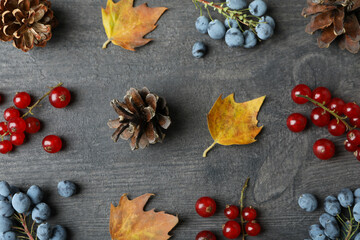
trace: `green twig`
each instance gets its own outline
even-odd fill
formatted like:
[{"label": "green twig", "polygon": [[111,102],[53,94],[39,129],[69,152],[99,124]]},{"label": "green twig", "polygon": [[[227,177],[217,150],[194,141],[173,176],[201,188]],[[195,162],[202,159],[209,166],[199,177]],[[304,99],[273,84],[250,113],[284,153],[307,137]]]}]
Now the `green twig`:
[{"label": "green twig", "polygon": [[245,231],[244,226],[245,222],[243,217],[242,214],[244,206],[244,197],[245,191],[248,185],[248,183],[250,179],[251,178],[247,178],[243,186],[241,193],[240,202],[239,200],[240,210],[241,225],[242,231],[242,240],[245,240],[246,235],[244,229]]}]

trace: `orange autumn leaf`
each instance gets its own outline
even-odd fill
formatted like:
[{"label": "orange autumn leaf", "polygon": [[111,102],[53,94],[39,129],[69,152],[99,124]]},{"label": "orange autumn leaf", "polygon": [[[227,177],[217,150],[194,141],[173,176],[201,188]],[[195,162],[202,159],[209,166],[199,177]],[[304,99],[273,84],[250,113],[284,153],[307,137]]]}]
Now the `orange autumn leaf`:
[{"label": "orange autumn leaf", "polygon": [[142,46],[153,40],[142,38],[147,34],[154,30],[157,26],[156,23],[161,16],[167,9],[166,7],[149,8],[146,3],[136,7],[133,7],[134,0],[121,0],[117,3],[114,3],[113,0],[108,0],[107,5],[105,9],[102,8],[102,15],[103,23],[108,39],[103,46],[105,49],[110,42],[116,45],[123,47],[125,49],[135,51],[134,48]]},{"label": "orange autumn leaf", "polygon": [[162,212],[155,212],[154,209],[147,211],[143,210],[150,197],[154,195],[147,193],[130,201],[125,193],[122,197],[117,207],[111,204],[110,217],[110,234],[112,240],[166,240],[170,238],[168,234],[176,225],[178,222],[178,217]]},{"label": "orange autumn leaf", "polygon": [[246,102],[240,103],[236,103],[234,99],[234,94],[232,94],[222,100],[222,94],[214,104],[207,117],[209,130],[214,142],[209,148],[204,151],[203,157],[206,157],[208,151],[212,149],[216,144],[227,145],[243,145],[252,143],[256,141],[255,137],[259,134],[262,128],[257,126],[258,121],[257,116],[265,98],[265,96]]}]

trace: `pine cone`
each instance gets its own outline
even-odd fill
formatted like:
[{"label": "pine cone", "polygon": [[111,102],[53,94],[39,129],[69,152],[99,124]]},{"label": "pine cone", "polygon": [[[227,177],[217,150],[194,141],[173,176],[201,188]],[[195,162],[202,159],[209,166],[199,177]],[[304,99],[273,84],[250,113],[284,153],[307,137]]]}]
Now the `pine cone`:
[{"label": "pine cone", "polygon": [[146,147],[150,144],[154,144],[157,142],[161,142],[165,136],[164,130],[168,128],[171,123],[168,108],[164,99],[152,93],[145,87],[141,90],[137,90],[133,88],[129,90],[124,98],[124,102],[120,102],[119,100],[115,99],[111,101],[111,105],[119,116],[120,117],[114,120],[109,120],[108,125],[110,128],[114,128],[116,129],[111,138],[116,142],[120,137],[125,140],[130,139],[130,144],[132,151],[140,147],[142,149]]},{"label": "pine cone", "polygon": [[357,15],[359,14],[360,6],[360,0],[307,0],[308,7],[303,9],[302,15],[305,17],[313,15],[310,22],[306,27],[305,31],[310,34],[312,34],[318,30],[322,30],[322,32],[318,39],[318,46],[321,48],[327,48],[338,36],[340,39],[339,46],[342,50],[346,49],[352,53],[357,53],[360,47],[359,43],[360,39],[360,27]]},{"label": "pine cone", "polygon": [[51,39],[52,35],[51,31],[57,23],[52,10],[50,1],[46,0],[0,0],[0,11],[1,15],[0,28],[0,39],[3,41],[9,41],[13,40],[13,44],[15,47],[27,52],[35,46],[44,47],[49,40]]}]

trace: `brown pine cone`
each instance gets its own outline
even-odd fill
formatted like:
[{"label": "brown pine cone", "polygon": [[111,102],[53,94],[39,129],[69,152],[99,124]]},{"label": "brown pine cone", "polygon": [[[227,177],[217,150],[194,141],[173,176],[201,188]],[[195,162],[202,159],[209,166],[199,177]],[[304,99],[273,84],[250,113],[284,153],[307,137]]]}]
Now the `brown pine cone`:
[{"label": "brown pine cone", "polygon": [[111,101],[111,105],[119,116],[117,119],[108,121],[108,127],[116,129],[112,136],[113,141],[116,142],[120,137],[125,140],[130,139],[130,144],[132,151],[140,147],[142,149],[146,147],[150,144],[154,144],[157,142],[161,142],[165,136],[164,130],[168,128],[171,123],[168,108],[164,99],[152,93],[145,87],[139,91],[133,88],[129,90],[124,98],[124,102],[120,102],[119,100],[115,99]]},{"label": "brown pine cone", "polygon": [[357,53],[360,48],[360,25],[357,17],[360,11],[360,0],[307,0],[308,7],[303,9],[302,15],[305,17],[313,15],[310,22],[306,27],[305,31],[310,34],[311,34],[320,29],[322,32],[318,39],[318,46],[321,48],[327,48],[335,39],[339,37],[339,46],[342,50],[346,49],[352,53]]},{"label": "brown pine cone", "polygon": [[57,21],[52,11],[50,1],[46,0],[0,0],[0,11],[1,15],[0,28],[0,39],[3,41],[9,41],[13,40],[13,44],[15,47],[27,52],[35,46],[44,47],[51,38],[52,36],[52,28],[56,27]]}]

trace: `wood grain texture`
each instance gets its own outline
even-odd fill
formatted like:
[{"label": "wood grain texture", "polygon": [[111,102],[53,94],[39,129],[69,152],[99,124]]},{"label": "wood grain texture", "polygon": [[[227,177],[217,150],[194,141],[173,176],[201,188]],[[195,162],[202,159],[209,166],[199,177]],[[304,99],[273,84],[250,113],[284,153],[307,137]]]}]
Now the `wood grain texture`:
[{"label": "wood grain texture", "polygon": [[[102,28],[100,7],[106,5],[105,0],[53,0],[53,8],[61,23],[54,32],[54,36],[46,48],[23,53],[7,43],[0,44],[0,91],[6,98],[6,104],[0,105],[2,111],[7,107],[16,91],[29,91],[33,97],[40,97],[47,87],[62,80],[73,94],[73,102],[67,109],[57,110],[45,103],[34,111],[44,124],[41,132],[28,138],[28,143],[6,156],[0,156],[0,178],[25,189],[32,184],[37,184],[46,190],[48,201],[55,213],[50,222],[62,224],[68,229],[72,240],[89,240],[110,239],[108,224],[111,203],[117,203],[122,193],[129,193],[130,199],[151,191],[157,195],[151,200],[148,209],[154,208],[179,215],[181,222],[172,233],[174,240],[193,240],[199,230],[213,230],[221,240],[221,225],[226,221],[221,211],[227,203],[237,203],[243,182],[247,177],[251,177],[246,203],[254,206],[260,210],[259,220],[264,230],[262,235],[251,239],[271,240],[288,239],[294,240],[307,238],[307,227],[317,221],[321,208],[311,215],[302,211],[297,207],[297,197],[304,192],[314,193],[321,199],[330,194],[336,194],[343,187],[358,188],[360,164],[341,147],[344,137],[336,138],[330,137],[326,130],[311,126],[304,133],[294,134],[287,130],[285,122],[287,116],[294,111],[309,115],[312,105],[298,106],[290,100],[290,91],[295,84],[304,83],[311,87],[326,86],[336,95],[348,101],[360,101],[359,92],[360,55],[352,55],[333,46],[328,49],[317,49],[315,36],[306,35],[304,31],[307,20],[300,15],[306,1],[268,0],[269,12],[277,21],[276,36],[251,50],[228,48],[223,41],[214,41],[196,31],[193,25],[198,14],[190,0],[149,0],[149,6],[164,6],[170,8],[160,20],[158,28],[149,35],[155,41],[133,53],[112,45],[106,50],[100,49],[107,36]],[[167,99],[173,121],[163,144],[157,144],[145,150],[132,152],[127,142],[112,143],[110,137],[113,131],[106,126],[107,120],[116,117],[109,103],[112,98],[122,98],[130,87],[144,87]],[[212,141],[206,125],[206,114],[220,94],[227,95],[234,92],[237,102],[268,95],[259,116],[259,124],[265,126],[256,143],[246,146],[215,147],[205,160],[201,153]],[[334,139],[339,152],[332,161],[324,162],[315,159],[310,149],[315,140],[323,137]],[[194,205],[197,198],[204,195],[215,197],[219,205],[219,211],[213,218],[203,219],[196,215]],[[63,151],[54,155],[46,154],[41,148],[41,140],[47,134],[59,134],[67,143]],[[60,198],[56,192],[57,182],[65,179],[74,180],[81,188],[80,194],[68,199]],[[195,60],[191,54],[192,43],[201,40],[205,41],[211,50],[205,59]]]}]

